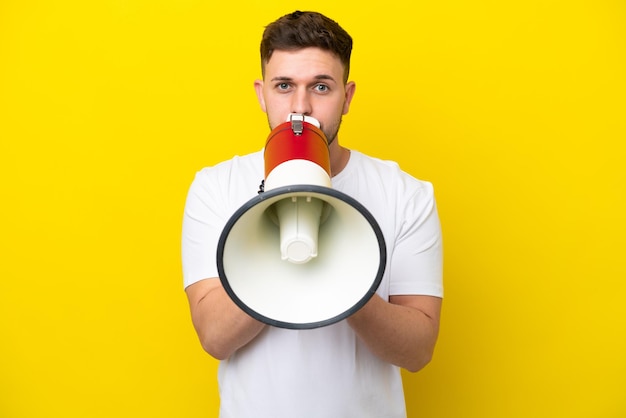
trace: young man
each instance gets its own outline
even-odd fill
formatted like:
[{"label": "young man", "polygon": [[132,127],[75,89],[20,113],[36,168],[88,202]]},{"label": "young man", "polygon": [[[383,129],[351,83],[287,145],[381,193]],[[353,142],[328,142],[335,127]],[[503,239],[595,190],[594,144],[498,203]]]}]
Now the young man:
[{"label": "young man", "polygon": [[262,151],[227,161],[199,172],[189,190],[183,225],[183,261],[185,285],[194,325],[204,350],[221,361],[218,376],[221,400],[220,418],[291,418],[406,417],[400,368],[416,372],[430,361],[437,340],[442,294],[442,247],[440,227],[432,186],[401,171],[396,163],[373,158],[341,146],[337,137],[342,116],[348,112],[355,92],[355,83],[348,80],[352,39],[337,23],[318,13],[295,12],[279,19],[265,28],[261,45],[263,80],[257,80],[254,85],[262,109],[267,115],[271,129],[286,121],[288,114],[302,114],[318,120],[329,144],[333,188],[352,196],[371,212],[382,230],[387,248],[386,270],[377,293],[359,310],[347,319],[328,326],[309,330],[292,330],[268,326],[250,317],[229,298],[218,278],[215,255],[219,235],[232,214],[257,193],[264,171]]}]

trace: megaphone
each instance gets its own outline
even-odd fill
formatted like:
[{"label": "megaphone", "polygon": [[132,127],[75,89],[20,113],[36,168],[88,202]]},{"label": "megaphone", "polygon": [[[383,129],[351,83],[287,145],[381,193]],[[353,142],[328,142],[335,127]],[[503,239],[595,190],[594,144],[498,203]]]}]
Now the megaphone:
[{"label": "megaphone", "polygon": [[362,307],[374,295],[382,280],[386,263],[386,248],[382,231],[371,213],[355,199],[331,187],[330,161],[327,140],[316,119],[301,115],[290,115],[287,121],[274,128],[268,136],[264,150],[265,176],[262,190],[237,210],[226,223],[218,242],[217,263],[220,281],[230,298],[244,311],[254,318],[267,324],[287,329],[310,329],[330,325],[348,317]]}]

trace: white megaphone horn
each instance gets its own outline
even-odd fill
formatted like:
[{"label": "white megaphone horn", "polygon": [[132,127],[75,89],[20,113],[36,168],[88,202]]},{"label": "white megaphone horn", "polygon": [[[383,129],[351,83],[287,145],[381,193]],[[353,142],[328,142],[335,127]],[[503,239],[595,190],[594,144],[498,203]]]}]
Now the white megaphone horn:
[{"label": "white megaphone horn", "polygon": [[223,230],[218,243],[217,264],[220,279],[227,293],[236,304],[251,316],[267,324],[289,329],[308,329],[329,325],[346,318],[359,309],[374,295],[382,279],[386,263],[386,248],[381,229],[369,211],[353,198],[331,187],[330,161],[327,140],[316,119],[301,115],[290,115],[287,121],[273,129],[268,137],[264,151],[265,169],[264,188],[258,195],[247,202],[232,215]]}]

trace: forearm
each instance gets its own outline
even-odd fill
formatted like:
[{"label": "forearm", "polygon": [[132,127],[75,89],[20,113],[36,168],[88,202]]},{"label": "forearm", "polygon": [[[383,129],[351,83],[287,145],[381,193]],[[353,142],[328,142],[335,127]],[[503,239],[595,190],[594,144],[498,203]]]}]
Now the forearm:
[{"label": "forearm", "polygon": [[375,295],[366,305],[348,319],[349,323],[359,337],[379,358],[413,372],[420,370],[431,360],[438,335],[441,299],[427,296],[392,296],[390,303]]},{"label": "forearm", "polygon": [[[194,326],[204,350],[214,357],[221,360],[229,357],[232,353],[252,340],[263,329],[264,324],[250,317],[235,304],[226,293],[218,279],[209,279],[190,286],[187,291]],[[197,288],[191,289],[197,284]]]}]

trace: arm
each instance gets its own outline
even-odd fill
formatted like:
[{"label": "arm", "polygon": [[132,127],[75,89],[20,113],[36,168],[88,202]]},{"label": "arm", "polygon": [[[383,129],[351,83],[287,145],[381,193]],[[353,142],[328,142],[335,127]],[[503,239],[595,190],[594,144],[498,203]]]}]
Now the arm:
[{"label": "arm", "polygon": [[187,287],[186,291],[191,311],[192,321],[204,350],[217,359],[222,360],[228,358],[232,353],[252,340],[262,330],[265,325],[246,314],[231,300],[218,278],[212,278],[199,281]]},{"label": "arm", "polygon": [[438,335],[441,306],[442,302],[441,298],[429,296],[409,295],[400,295],[390,296],[390,302],[385,301],[377,295],[375,295],[364,307],[348,318],[348,322],[362,341],[379,357],[384,360],[413,372],[417,372],[428,364],[431,360]]},{"label": "arm", "polygon": [[371,351],[381,359],[412,372],[419,371],[429,363],[433,355],[438,336],[443,292],[442,234],[432,184],[425,182],[417,182],[410,177],[402,176],[395,193],[390,193],[390,202],[396,201],[394,208],[396,216],[391,218],[393,235],[386,241],[391,245],[389,269],[390,280],[388,301],[376,295],[363,307],[347,320],[357,335]]}]

